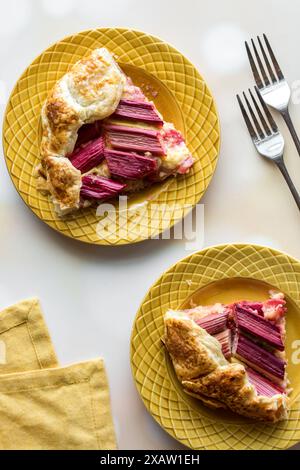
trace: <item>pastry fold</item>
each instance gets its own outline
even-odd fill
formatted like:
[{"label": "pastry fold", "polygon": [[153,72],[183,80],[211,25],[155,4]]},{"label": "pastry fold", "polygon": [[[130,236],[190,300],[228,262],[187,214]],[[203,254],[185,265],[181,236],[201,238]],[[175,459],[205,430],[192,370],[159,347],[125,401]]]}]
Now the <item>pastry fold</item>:
[{"label": "pastry fold", "polygon": [[42,124],[43,132],[41,146],[42,167],[39,172],[48,180],[44,189],[50,192],[54,203],[58,211],[63,213],[79,208],[81,183],[81,174],[70,162],[66,157],[73,152],[77,139],[79,130],[83,125],[104,119],[114,113],[119,103],[125,87],[126,77],[105,47],[93,51],[90,55],[79,61],[57,82],[51,91],[42,109]]},{"label": "pastry fold", "polygon": [[244,416],[257,420],[273,422],[286,419],[288,406],[288,396],[279,393],[270,397],[258,395],[255,387],[250,383],[246,369],[242,364],[228,362],[223,355],[219,342],[191,319],[186,312],[174,311],[168,311],[164,318],[165,328],[164,343],[171,357],[176,374],[185,391],[204,402],[208,406],[215,408],[225,408]]}]

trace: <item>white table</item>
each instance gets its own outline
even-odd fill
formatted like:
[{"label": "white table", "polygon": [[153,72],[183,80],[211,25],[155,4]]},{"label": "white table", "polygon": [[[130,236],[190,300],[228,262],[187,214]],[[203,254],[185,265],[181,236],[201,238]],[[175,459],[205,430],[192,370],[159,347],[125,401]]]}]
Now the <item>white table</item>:
[{"label": "white table", "polygon": [[[215,176],[203,200],[205,207],[205,246],[229,242],[252,242],[270,245],[300,258],[300,216],[287,187],[277,169],[259,158],[252,147],[235,100],[235,94],[253,84],[244,49],[243,40],[264,32],[268,34],[289,82],[300,79],[299,36],[299,20],[300,6],[298,0],[291,0],[287,3],[277,0],[243,2],[239,0],[205,1],[189,0],[110,0],[106,2],[94,0],[10,0],[1,2],[0,29],[0,102],[2,115],[10,91],[21,73],[37,54],[54,42],[72,33],[85,29],[108,26],[120,26],[143,30],[163,38],[184,53],[198,67],[213,91],[219,110],[222,128],[222,145],[220,159]],[[21,299],[36,295],[41,299],[45,315],[61,364],[66,364],[99,356],[105,357],[110,382],[113,411],[120,449],[182,449],[181,445],[167,435],[153,420],[145,409],[136,391],[131,375],[129,360],[129,342],[132,324],[138,307],[148,288],[167,267],[188,254],[183,241],[150,241],[134,246],[115,248],[88,246],[68,239],[54,232],[32,215],[16,192],[1,158],[0,213],[0,243],[1,259],[0,282],[0,308],[4,307]],[[279,116],[277,120],[286,137],[286,162],[300,190],[300,159]],[[291,113],[297,127],[300,132],[300,107],[292,104]],[[273,12],[272,19],[264,19],[269,8]]]}]

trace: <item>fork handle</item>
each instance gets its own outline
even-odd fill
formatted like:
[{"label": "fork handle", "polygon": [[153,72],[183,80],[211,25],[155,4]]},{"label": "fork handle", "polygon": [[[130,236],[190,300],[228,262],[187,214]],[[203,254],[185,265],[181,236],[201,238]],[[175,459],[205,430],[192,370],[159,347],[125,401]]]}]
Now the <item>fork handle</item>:
[{"label": "fork handle", "polygon": [[291,179],[285,164],[283,158],[276,160],[276,163],[287,183],[292,194],[297,205],[299,210],[300,210],[300,196],[298,192]]},{"label": "fork handle", "polygon": [[290,115],[288,108],[285,108],[287,109],[281,111],[282,116],[285,121],[288,128],[292,137],[298,152],[298,153],[300,157],[300,141],[298,136],[291,118]]}]

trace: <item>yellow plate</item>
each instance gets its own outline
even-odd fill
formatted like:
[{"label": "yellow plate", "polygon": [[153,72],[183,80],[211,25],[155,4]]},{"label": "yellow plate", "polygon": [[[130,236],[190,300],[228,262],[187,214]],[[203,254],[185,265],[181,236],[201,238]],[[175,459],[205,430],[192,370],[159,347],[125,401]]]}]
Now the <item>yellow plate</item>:
[{"label": "yellow plate", "polygon": [[[285,449],[300,441],[300,382],[299,378],[300,362],[300,262],[285,254],[266,247],[251,245],[225,245],[208,248],[181,261],[165,272],[149,291],[142,304],[136,318],[131,341],[131,362],[134,378],[139,392],[147,408],[156,420],[169,434],[188,447],[199,450],[204,449]],[[288,302],[287,327],[287,356],[289,361],[288,372],[293,390],[291,397],[291,410],[287,420],[276,424],[257,423],[230,412],[215,412],[184,393],[176,378],[170,361],[161,343],[163,335],[163,315],[169,309],[177,309],[189,305],[191,300],[206,305],[217,302],[228,302],[241,299],[258,300],[267,299],[270,287],[285,292]]]},{"label": "yellow plate", "polygon": [[[219,150],[220,138],[219,122],[213,98],[204,80],[191,63],[174,48],[157,38],[141,32],[124,29],[97,29],[83,32],[69,37],[57,43],[45,51],[32,63],[19,80],[10,98],[5,117],[3,132],[4,152],[8,169],[17,190],[25,202],[37,216],[53,228],[65,235],[87,243],[107,245],[118,245],[138,242],[156,236],[185,216],[200,199],[207,188],[215,169]],[[137,85],[142,85],[151,100],[156,91],[159,95],[153,100],[166,119],[174,122],[184,133],[189,147],[196,159],[196,164],[189,175],[170,180],[130,199],[126,211],[129,222],[126,228],[122,215],[124,209],[117,210],[117,218],[106,216],[99,230],[100,218],[96,216],[96,209],[87,209],[68,220],[60,220],[55,214],[48,198],[43,196],[37,192],[34,170],[39,160],[40,129],[40,111],[48,92],[59,78],[69,70],[70,66],[94,49],[103,45],[117,56],[117,60]]]}]

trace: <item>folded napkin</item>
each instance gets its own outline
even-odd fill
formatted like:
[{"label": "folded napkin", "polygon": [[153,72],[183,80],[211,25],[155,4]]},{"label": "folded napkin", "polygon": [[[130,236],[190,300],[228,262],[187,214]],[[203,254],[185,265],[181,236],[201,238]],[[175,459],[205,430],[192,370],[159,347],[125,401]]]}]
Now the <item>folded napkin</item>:
[{"label": "folded napkin", "polygon": [[22,302],[0,312],[0,450],[112,450],[116,448],[116,443],[111,414],[109,391],[103,360],[99,359],[59,368],[49,334],[43,318],[38,299],[33,299]]},{"label": "folded napkin", "polygon": [[74,365],[68,367],[5,375],[0,377],[0,450],[10,450],[110,450],[116,448],[114,431],[111,418],[108,386],[102,359]]},{"label": "folded napkin", "polygon": [[56,367],[58,366],[57,358],[42,314],[39,300],[34,298],[26,300],[5,309],[0,312],[0,374],[22,371]]}]

